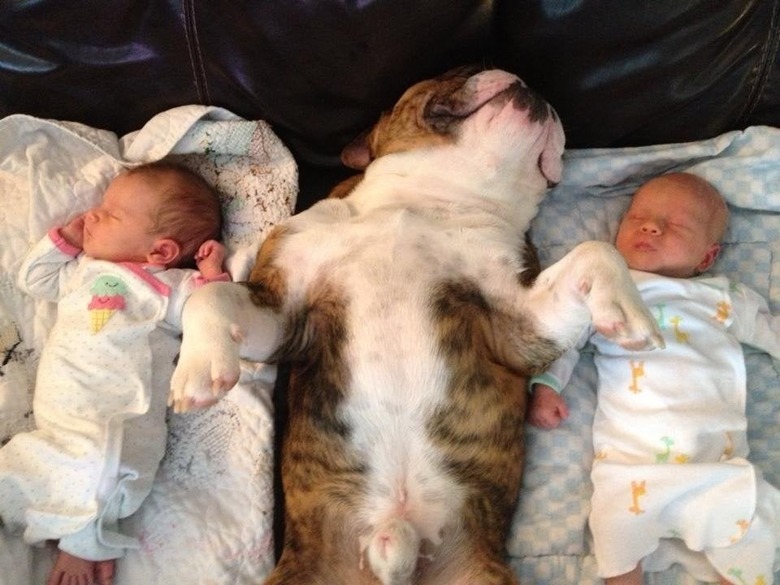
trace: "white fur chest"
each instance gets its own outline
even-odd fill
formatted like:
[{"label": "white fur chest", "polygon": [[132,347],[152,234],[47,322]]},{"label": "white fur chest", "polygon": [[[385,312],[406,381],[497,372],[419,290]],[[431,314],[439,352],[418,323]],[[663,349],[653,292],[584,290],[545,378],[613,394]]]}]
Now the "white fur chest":
[{"label": "white fur chest", "polygon": [[[290,299],[310,297],[310,287],[329,286],[338,287],[347,297],[345,358],[350,380],[338,412],[350,429],[350,448],[369,466],[366,492],[358,525],[377,526],[390,517],[412,515],[421,538],[437,543],[442,532],[458,520],[452,512],[461,508],[463,489],[443,470],[440,449],[430,441],[427,425],[437,409],[447,402],[453,371],[442,355],[432,314],[433,294],[439,284],[464,280],[479,282],[482,289],[507,292],[516,288],[521,236],[507,235],[506,220],[477,208],[465,223],[461,208],[452,213],[462,221],[451,221],[448,207],[419,209],[388,205],[364,211],[358,218],[349,215],[349,201],[330,201],[307,218],[299,215],[297,222],[306,221],[306,230],[291,237],[280,253],[280,264],[298,268],[290,279]],[[444,224],[444,229],[430,230],[431,218]]]}]

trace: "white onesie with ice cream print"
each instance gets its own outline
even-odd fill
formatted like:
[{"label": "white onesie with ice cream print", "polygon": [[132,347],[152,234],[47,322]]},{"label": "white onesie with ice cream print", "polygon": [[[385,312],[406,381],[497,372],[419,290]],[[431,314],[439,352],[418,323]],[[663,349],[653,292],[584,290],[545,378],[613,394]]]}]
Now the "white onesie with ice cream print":
[{"label": "white onesie with ice cream print", "polygon": [[164,451],[166,438],[165,411],[183,304],[194,288],[204,281],[197,271],[148,265],[115,263],[88,258],[66,243],[55,229],[29,252],[19,272],[19,286],[34,296],[57,303],[57,318],[41,355],[33,403],[36,430],[18,434],[0,450],[0,517],[7,528],[23,530],[26,542],[36,543],[51,539],[58,540],[60,549],[90,561],[122,557],[125,548],[138,546],[136,540],[119,532],[117,522],[135,511],[149,492]]},{"label": "white onesie with ice cream print", "polygon": [[[780,544],[780,492],[764,480],[758,470],[747,460],[746,371],[740,342],[754,346],[780,360],[780,319],[770,316],[765,300],[752,290],[717,276],[678,280],[632,270],[644,302],[655,315],[667,345],[664,350],[630,352],[592,331],[583,338],[596,346],[595,361],[599,378],[596,412],[593,425],[594,461],[591,475],[594,489],[590,519],[600,577],[612,577],[630,572],[642,558],[645,571],[663,570],[674,563],[680,563],[699,580],[717,580],[713,570],[737,585],[767,585],[773,582],[773,570]],[[555,363],[547,373],[537,379],[560,391],[568,380],[579,354],[576,348]]]}]

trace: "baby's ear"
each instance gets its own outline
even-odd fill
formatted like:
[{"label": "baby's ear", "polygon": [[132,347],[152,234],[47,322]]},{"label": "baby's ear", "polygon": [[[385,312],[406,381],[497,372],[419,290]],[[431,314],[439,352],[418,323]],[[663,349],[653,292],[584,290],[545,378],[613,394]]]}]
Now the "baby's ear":
[{"label": "baby's ear", "polygon": [[181,252],[181,246],[175,240],[168,238],[161,238],[156,240],[151,251],[147,255],[147,262],[153,264],[168,266],[175,264],[179,259]]},{"label": "baby's ear", "polygon": [[721,245],[717,243],[711,245],[707,251],[705,256],[697,267],[698,272],[701,273],[706,272],[713,265],[719,254],[721,250]]}]

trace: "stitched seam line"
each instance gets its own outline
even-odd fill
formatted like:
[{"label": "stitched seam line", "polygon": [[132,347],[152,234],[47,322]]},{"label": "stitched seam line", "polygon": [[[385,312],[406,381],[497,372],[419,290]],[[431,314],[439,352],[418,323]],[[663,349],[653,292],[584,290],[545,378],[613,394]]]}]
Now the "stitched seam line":
[{"label": "stitched seam line", "polygon": [[758,71],[753,89],[750,95],[746,101],[738,117],[740,126],[744,126],[758,104],[766,86],[780,43],[780,35],[777,31],[780,26],[780,0],[775,0],[773,3],[772,14],[770,20],[770,24],[767,30],[767,37],[766,41],[763,45],[762,55],[757,66]]},{"label": "stitched seam line", "polygon": [[195,12],[195,0],[182,0],[181,5],[184,18],[184,30],[193,78],[197,93],[199,102],[205,105],[211,105],[210,93],[208,87],[207,78],[200,46],[198,36]]}]

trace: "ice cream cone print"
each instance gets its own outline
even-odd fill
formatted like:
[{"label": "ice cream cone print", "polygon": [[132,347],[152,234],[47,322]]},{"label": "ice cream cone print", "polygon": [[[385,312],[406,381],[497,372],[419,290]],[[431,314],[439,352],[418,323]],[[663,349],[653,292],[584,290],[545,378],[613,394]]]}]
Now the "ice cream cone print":
[{"label": "ice cream cone print", "polygon": [[90,317],[90,328],[93,334],[99,332],[116,312],[126,309],[125,296],[127,292],[127,287],[121,279],[111,275],[104,275],[97,279],[90,290],[93,294],[88,306]]},{"label": "ice cream cone print", "polygon": [[92,333],[97,333],[102,329],[113,314],[115,310],[107,309],[90,309],[90,326]]}]

